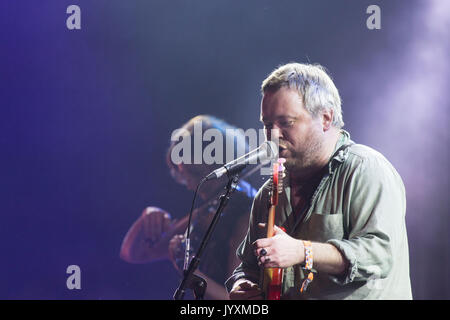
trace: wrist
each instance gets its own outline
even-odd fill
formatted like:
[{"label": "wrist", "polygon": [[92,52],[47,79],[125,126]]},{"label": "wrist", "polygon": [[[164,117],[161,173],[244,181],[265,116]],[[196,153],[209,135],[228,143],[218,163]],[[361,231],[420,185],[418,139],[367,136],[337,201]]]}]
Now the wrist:
[{"label": "wrist", "polygon": [[297,245],[298,250],[299,264],[304,264],[305,260],[305,249],[304,244],[302,240],[298,240],[298,247]]}]

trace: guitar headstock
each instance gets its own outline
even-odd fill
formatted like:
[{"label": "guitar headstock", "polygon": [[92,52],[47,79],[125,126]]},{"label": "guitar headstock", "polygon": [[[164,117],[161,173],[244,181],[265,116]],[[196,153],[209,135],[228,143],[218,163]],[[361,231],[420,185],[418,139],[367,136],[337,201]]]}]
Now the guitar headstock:
[{"label": "guitar headstock", "polygon": [[279,158],[277,162],[278,162],[278,186],[277,190],[279,194],[280,193],[283,191],[283,185],[284,179],[286,176],[286,170],[284,166],[284,164],[286,161],[286,159],[284,158]]},{"label": "guitar headstock", "polygon": [[271,199],[271,205],[277,205],[278,203],[278,194],[282,193],[283,187],[283,180],[286,176],[284,164],[286,160],[287,159],[281,158],[279,158],[273,165],[273,170],[271,180],[272,180]]}]

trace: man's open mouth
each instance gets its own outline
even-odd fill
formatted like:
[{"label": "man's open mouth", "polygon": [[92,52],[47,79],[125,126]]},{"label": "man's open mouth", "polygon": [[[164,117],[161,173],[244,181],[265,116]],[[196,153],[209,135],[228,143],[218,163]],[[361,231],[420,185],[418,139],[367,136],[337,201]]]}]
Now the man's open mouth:
[{"label": "man's open mouth", "polygon": [[287,147],[282,145],[279,145],[279,153],[283,152],[283,151],[287,150]]}]

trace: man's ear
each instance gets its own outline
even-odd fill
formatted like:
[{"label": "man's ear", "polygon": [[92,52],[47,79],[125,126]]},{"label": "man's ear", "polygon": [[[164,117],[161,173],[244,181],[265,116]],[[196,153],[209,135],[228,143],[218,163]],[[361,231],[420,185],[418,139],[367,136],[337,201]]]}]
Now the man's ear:
[{"label": "man's ear", "polygon": [[326,109],[322,111],[322,122],[323,132],[324,132],[328,131],[331,127],[332,126],[333,118],[334,113],[332,109]]}]

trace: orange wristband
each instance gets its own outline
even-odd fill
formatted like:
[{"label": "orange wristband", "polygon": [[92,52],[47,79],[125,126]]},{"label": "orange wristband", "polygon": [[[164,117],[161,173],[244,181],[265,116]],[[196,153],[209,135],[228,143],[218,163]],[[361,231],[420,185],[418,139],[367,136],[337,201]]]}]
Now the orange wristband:
[{"label": "orange wristband", "polygon": [[313,258],[312,243],[309,241],[303,241],[305,252],[305,265],[304,269],[307,273],[307,277],[306,278],[303,282],[300,291],[301,292],[303,293],[307,288],[309,284],[313,281],[313,277],[314,277],[312,270],[313,264]]}]

